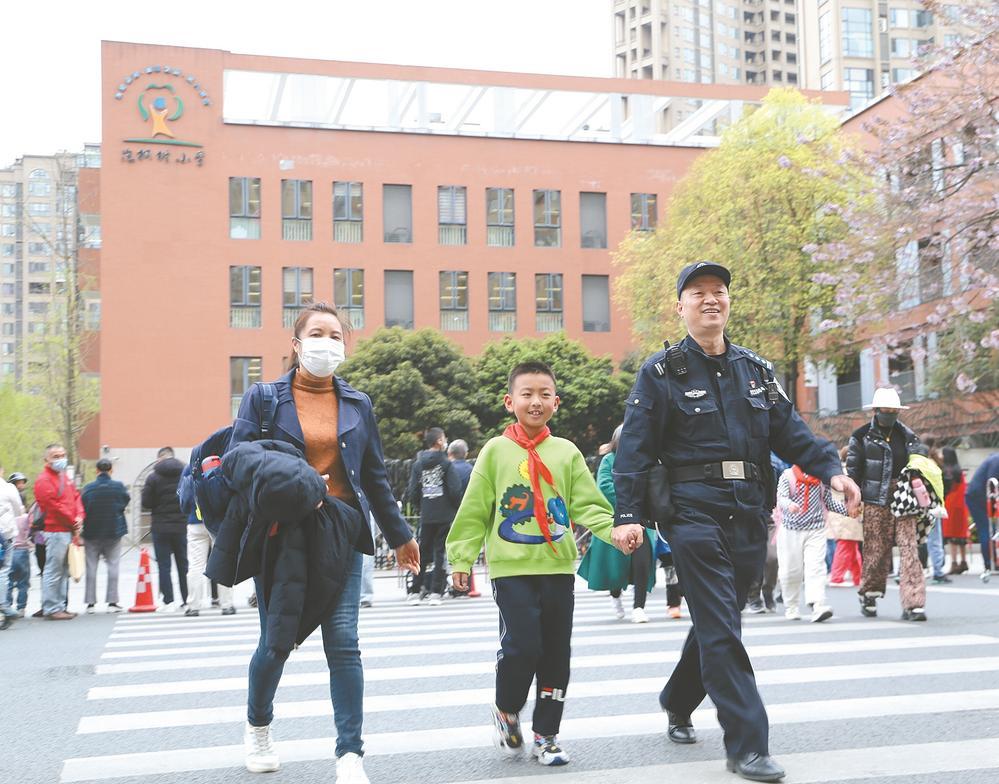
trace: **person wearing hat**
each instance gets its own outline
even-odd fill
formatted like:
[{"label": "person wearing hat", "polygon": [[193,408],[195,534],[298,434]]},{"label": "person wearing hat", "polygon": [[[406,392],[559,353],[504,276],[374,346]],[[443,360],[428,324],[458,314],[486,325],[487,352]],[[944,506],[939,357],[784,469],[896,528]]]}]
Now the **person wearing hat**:
[{"label": "person wearing hat", "polygon": [[[724,732],[728,769],[754,781],[778,781],[785,776],[783,768],[769,756],[768,719],[741,636],[741,612],[751,582],[763,571],[767,548],[767,528],[773,505],[771,451],[844,494],[851,514],[858,514],[860,494],[856,485],[844,474],[835,446],[815,436],[794,409],[775,378],[772,364],[748,349],[732,344],[724,334],[730,311],[730,271],[719,264],[701,261],[684,267],[678,278],[676,312],[689,333],[680,343],[652,356],[641,368],[628,400],[614,474],[618,506],[614,535],[625,547],[641,545],[629,524],[661,520],[688,603],[693,624],[676,667],[658,698],[661,708],[668,713],[668,739],[681,744],[697,741],[690,716],[709,694]],[[665,466],[672,498],[668,512],[651,510],[646,501],[651,470],[658,464]],[[658,483],[659,468],[652,475]]]},{"label": "person wearing hat", "polygon": [[890,506],[897,479],[908,463],[911,450],[920,442],[915,433],[898,420],[899,411],[909,409],[902,405],[897,391],[893,388],[877,388],[871,403],[863,407],[873,412],[872,419],[853,433],[848,444],[846,468],[849,476],[860,486],[864,509],[863,516],[864,558],[859,596],[862,615],[874,618],[877,614],[877,600],[885,595],[887,577],[892,565],[892,548],[897,544],[900,554],[900,596],[903,620],[925,621],[925,579],[919,559],[915,515],[897,518],[892,515]]},{"label": "person wearing hat", "polygon": [[97,462],[98,477],[82,489],[82,499],[85,512],[83,530],[86,566],[85,600],[87,614],[93,614],[95,610],[97,573],[100,557],[104,558],[107,568],[107,581],[106,598],[109,614],[123,611],[119,603],[118,579],[122,537],[128,532],[124,512],[131,498],[124,484],[111,478],[113,463],[108,457],[102,457]]}]

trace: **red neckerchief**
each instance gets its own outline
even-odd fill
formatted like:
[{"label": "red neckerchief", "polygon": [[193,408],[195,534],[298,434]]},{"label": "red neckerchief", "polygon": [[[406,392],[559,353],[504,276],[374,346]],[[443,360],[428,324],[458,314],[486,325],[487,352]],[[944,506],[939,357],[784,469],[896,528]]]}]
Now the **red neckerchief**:
[{"label": "red neckerchief", "polygon": [[804,497],[802,513],[807,512],[809,505],[810,488],[814,487],[818,487],[821,483],[819,479],[806,473],[797,465],[793,465],[792,469],[796,482],[804,484]]},{"label": "red neckerchief", "polygon": [[554,492],[558,495],[551,472],[545,465],[537,452],[537,448],[550,434],[550,430],[547,426],[533,439],[529,438],[524,429],[520,423],[513,423],[506,428],[503,435],[508,438],[527,451],[529,475],[534,498],[534,515],[543,536],[553,551],[557,553],[557,548],[552,541],[550,529],[549,519],[542,492],[540,481],[542,479],[551,486]]}]

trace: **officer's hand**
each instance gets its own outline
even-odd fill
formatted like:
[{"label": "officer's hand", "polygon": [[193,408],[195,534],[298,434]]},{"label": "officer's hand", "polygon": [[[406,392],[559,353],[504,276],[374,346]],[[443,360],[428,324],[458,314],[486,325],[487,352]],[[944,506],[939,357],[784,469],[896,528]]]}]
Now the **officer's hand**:
[{"label": "officer's hand", "polygon": [[833,477],[830,482],[830,487],[844,495],[848,513],[851,517],[859,517],[861,506],[861,495],[860,490],[856,483],[846,475],[838,475]]},{"label": "officer's hand", "polygon": [[462,572],[452,572],[452,582],[456,591],[463,593],[469,591],[469,574]]},{"label": "officer's hand", "polygon": [[407,570],[414,574],[418,574],[420,567],[420,560],[419,547],[415,539],[411,539],[400,547],[395,548],[396,560],[399,568]]},{"label": "officer's hand", "polygon": [[630,555],[642,545],[644,534],[643,526],[636,524],[628,524],[614,527],[612,533],[612,539],[614,546],[626,555]]}]

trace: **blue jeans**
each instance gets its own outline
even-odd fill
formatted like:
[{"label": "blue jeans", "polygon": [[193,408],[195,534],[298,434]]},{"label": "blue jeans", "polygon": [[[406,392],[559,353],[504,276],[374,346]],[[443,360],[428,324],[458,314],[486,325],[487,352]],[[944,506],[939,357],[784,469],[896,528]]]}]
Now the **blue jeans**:
[{"label": "blue jeans", "polygon": [[[9,607],[14,605],[14,595],[17,590],[17,609],[22,611],[26,608],[30,578],[30,551],[26,549],[14,549],[13,552],[8,582],[5,593],[5,606]],[[4,588],[3,580],[0,580],[0,591]]]},{"label": "blue jeans", "polygon": [[[324,648],[330,673],[330,691],[337,734],[336,754],[338,758],[348,753],[364,754],[361,736],[363,717],[363,672],[358,641],[358,623],[361,579],[362,553],[354,551],[351,557],[351,566],[344,590],[333,613],[321,625]],[[261,627],[260,639],[249,666],[248,710],[247,719],[251,726],[267,726],[273,721],[273,701],[287,657],[268,649],[266,639],[266,616],[260,583],[255,580]]]},{"label": "blue jeans", "polygon": [[[0,586],[7,585],[11,570],[13,553],[12,541],[8,540],[0,540]],[[11,607],[11,601],[9,597],[9,591],[2,591],[0,594],[0,613],[6,616],[12,616],[17,614]]]},{"label": "blue jeans", "polygon": [[942,533],[942,520],[937,520],[929,531],[927,542],[928,552],[934,578],[944,576],[944,572],[945,556]]},{"label": "blue jeans", "polygon": [[42,610],[44,615],[51,615],[67,609],[69,579],[68,560],[68,552],[72,539],[72,534],[68,532],[53,532],[45,534],[46,544],[46,567],[42,576]]}]

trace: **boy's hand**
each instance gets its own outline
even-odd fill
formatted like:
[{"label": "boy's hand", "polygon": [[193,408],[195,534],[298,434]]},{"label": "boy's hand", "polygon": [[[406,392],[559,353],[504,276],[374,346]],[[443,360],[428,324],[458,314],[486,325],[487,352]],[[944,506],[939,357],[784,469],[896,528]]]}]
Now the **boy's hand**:
[{"label": "boy's hand", "polygon": [[800,506],[796,502],[791,502],[787,508],[789,513],[793,515],[800,515],[802,510]]},{"label": "boy's hand", "polygon": [[641,546],[644,536],[644,527],[638,524],[631,524],[614,527],[612,533],[612,539],[614,546],[626,555],[630,555]]},{"label": "boy's hand", "polygon": [[469,577],[468,573],[460,572],[452,572],[452,582],[456,591],[463,593],[469,591]]},{"label": "boy's hand", "polygon": [[407,570],[414,574],[418,574],[420,567],[420,560],[419,547],[415,539],[411,539],[400,547],[395,548],[396,560],[399,568]]}]

